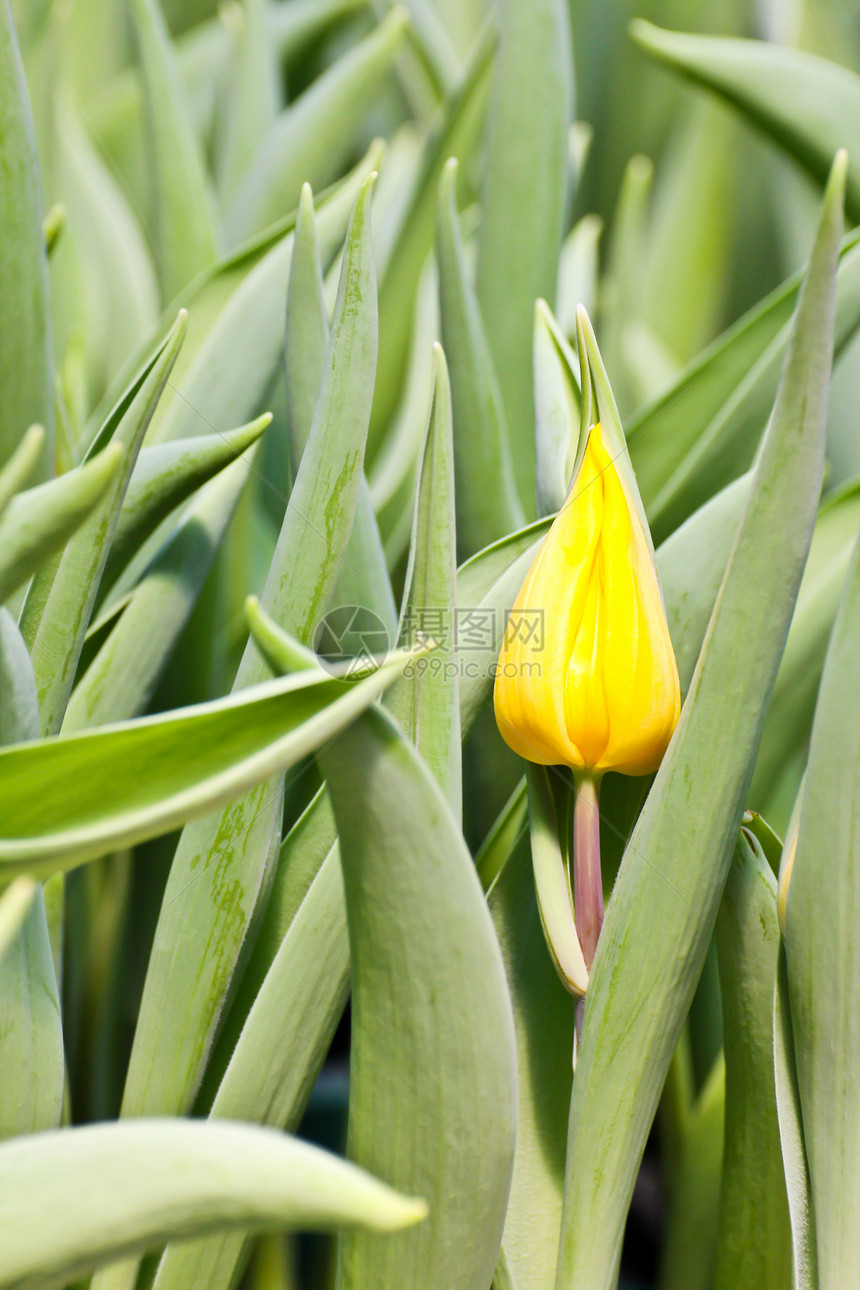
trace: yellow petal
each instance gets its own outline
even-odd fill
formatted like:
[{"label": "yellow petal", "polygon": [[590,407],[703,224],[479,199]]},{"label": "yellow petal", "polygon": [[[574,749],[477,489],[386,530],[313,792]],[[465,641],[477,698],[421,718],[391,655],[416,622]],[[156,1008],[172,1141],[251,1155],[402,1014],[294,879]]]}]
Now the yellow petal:
[{"label": "yellow petal", "polygon": [[514,605],[499,660],[494,697],[497,722],[505,741],[525,759],[545,764],[567,764],[575,769],[645,774],[658,767],[678,719],[680,699],[677,670],[656,573],[645,533],[607,450],[599,423],[591,430],[583,460],[568,499],[544,541]]}]

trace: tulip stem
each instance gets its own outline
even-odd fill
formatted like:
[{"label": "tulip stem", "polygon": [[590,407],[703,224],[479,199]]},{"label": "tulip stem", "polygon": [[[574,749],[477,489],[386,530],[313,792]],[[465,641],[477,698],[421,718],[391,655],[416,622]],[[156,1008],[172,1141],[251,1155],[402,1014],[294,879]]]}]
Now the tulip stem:
[{"label": "tulip stem", "polygon": [[600,851],[599,776],[580,774],[574,776],[573,854],[574,898],[575,925],[587,969],[591,968],[603,920],[603,896]]}]

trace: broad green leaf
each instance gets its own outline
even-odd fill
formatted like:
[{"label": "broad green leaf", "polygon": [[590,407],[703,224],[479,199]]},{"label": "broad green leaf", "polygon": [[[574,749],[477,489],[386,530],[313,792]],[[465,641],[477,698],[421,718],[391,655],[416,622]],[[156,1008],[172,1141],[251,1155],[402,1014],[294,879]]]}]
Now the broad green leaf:
[{"label": "broad green leaf", "polygon": [[439,273],[440,313],[443,343],[450,360],[454,428],[454,463],[456,486],[458,555],[462,561],[511,530],[521,528],[523,520],[513,476],[505,412],[478,305],[469,277],[456,204],[457,161],[452,158],[445,165],[439,187],[436,244]]},{"label": "broad green leaf", "polygon": [[720,1169],[723,1153],[725,1094],[725,1071],[722,1058],[718,1056],[696,1101],[690,1110],[681,1145],[677,1176],[674,1181],[665,1241],[662,1252],[659,1284],[662,1290],[711,1290],[720,1197]]},{"label": "broad green leaf", "polygon": [[131,594],[107,638],[73,690],[63,722],[63,734],[134,717],[145,710],[198,596],[252,467],[251,460],[237,460],[199,494]]},{"label": "broad green leaf", "polygon": [[783,940],[780,951],[774,1000],[774,1069],[779,1128],[785,1183],[791,1220],[794,1290],[817,1290],[818,1284],[815,1227],[810,1195],[809,1174],[804,1138],[795,1048],[789,998],[789,986]]},{"label": "broad green leaf", "polygon": [[134,464],[155,406],[168,379],[183,338],[186,314],[182,311],[160,349],[113,410],[90,449],[90,456],[107,443],[119,445],[124,451],[121,468],[115,469],[98,505],[51,564],[43,567],[31,584],[22,614],[22,631],[30,649],[38,689],[42,729],[47,735],[58,732],[72,686],[80,652],[120,509]]},{"label": "broad green leaf", "polygon": [[338,1287],[434,1287],[456,1285],[466,1290],[485,1290],[491,1281],[501,1238],[513,1156],[516,1107],[516,1060],[510,1003],[498,945],[470,855],[440,791],[423,761],[382,711],[375,710],[327,748],[322,759],[340,836],[353,976],[349,1156],[370,1165],[394,1185],[422,1187],[430,1207],[430,1219],[420,1230],[386,1244],[347,1236],[339,1246]]},{"label": "broad green leaf", "polygon": [[[329,1230],[354,1225],[386,1233],[421,1220],[427,1211],[422,1201],[403,1197],[359,1169],[307,1143],[249,1125],[209,1124],[161,1119],[141,1123],[93,1125],[23,1138],[0,1145],[0,1232],[3,1249],[0,1287],[51,1290],[121,1255],[142,1252],[172,1237],[182,1238],[236,1226]],[[50,1225],[43,1222],[46,1211],[53,1215]]]},{"label": "broad green leaf", "polygon": [[28,94],[9,3],[0,8],[0,118],[3,140],[3,165],[0,174],[0,225],[4,231],[0,243],[0,387],[3,391],[0,415],[0,465],[7,462],[29,425],[39,422],[47,430],[39,472],[43,478],[53,473],[53,382],[47,292],[46,256],[41,227],[42,206],[33,122]]},{"label": "broad green leaf", "polygon": [[277,64],[277,50],[271,39],[269,16],[270,0],[245,0],[242,8],[235,13],[234,51],[224,114],[225,119],[216,148],[216,172],[218,191],[222,201],[231,196],[251,161],[259,141],[275,119],[281,106],[280,70]]},{"label": "broad green leaf", "polygon": [[0,600],[4,600],[65,543],[99,504],[118,473],[124,455],[120,444],[107,447],[89,462],[52,480],[15,495],[0,516]]},{"label": "broad green leaf", "polygon": [[372,34],[339,60],[279,116],[262,140],[225,216],[225,237],[229,246],[236,245],[256,233],[297,205],[302,184],[307,181],[316,189],[333,181],[353,150],[364,115],[377,97],[406,31],[407,17],[405,9],[397,6]]},{"label": "broad green leaf", "polygon": [[201,154],[184,98],[170,41],[157,0],[132,0],[130,7],[138,43],[142,78],[145,90],[153,229],[163,301],[168,304],[199,273],[216,259],[213,205]]},{"label": "broad green leaf", "polygon": [[[284,783],[276,778],[228,808],[184,830],[177,847],[154,940],[123,1100],[124,1116],[188,1111],[200,1082],[236,964],[258,901],[265,892],[280,842]],[[376,351],[376,305],[369,218],[372,177],[360,189],[349,230],[322,391],[262,598],[262,607],[304,645],[309,645],[330,593],[353,518],[370,411]],[[266,675],[267,669],[254,645],[249,641],[235,682],[237,691]],[[110,1284],[132,1284],[132,1275]]]},{"label": "broad green leaf", "polygon": [[791,1234],[779,1136],[774,1068],[773,1006],[780,942],[776,903],[776,881],[763,851],[753,835],[742,828],[716,920],[726,1068],[726,1125],[718,1242],[713,1284],[717,1290],[735,1290],[740,1286],[759,1287],[763,1290],[782,1290],[791,1284]]},{"label": "broad green leaf", "polygon": [[[291,919],[247,1017],[210,1111],[211,1117],[260,1123],[281,1129],[296,1130],[349,994],[349,955],[343,885],[336,843],[311,881]],[[206,1285],[209,1290],[229,1290],[248,1235],[240,1231],[199,1242],[170,1245],[164,1254],[154,1284],[157,1290],[181,1290],[190,1285]],[[297,858],[281,852],[280,866]]]},{"label": "broad green leaf", "polygon": [[250,459],[249,451],[272,420],[268,413],[245,425],[225,433],[217,432],[169,443],[144,447],[138,456],[119,514],[102,582],[109,588],[137,550],[167,516],[215,475],[237,460]]},{"label": "broad green leaf", "polygon": [[573,116],[572,53],[567,7],[561,0],[536,0],[525,6],[515,0],[505,0],[500,7],[501,34],[489,114],[477,275],[477,295],[510,429],[515,480],[527,518],[534,514],[533,394],[531,344],[534,303],[539,296],[554,304],[558,258],[566,209],[568,127]]},{"label": "broad green leaf", "polygon": [[860,172],[856,170],[860,155],[860,78],[843,66],[784,45],[767,42],[692,35],[662,30],[639,18],[630,26],[634,40],[652,56],[697,83],[706,86],[728,100],[800,161],[821,184],[826,180],[835,151],[842,146],[848,148],[850,160],[846,190],[846,206],[853,219],[860,219]]},{"label": "broad green leaf", "polygon": [[[0,950],[0,1126],[0,1139],[57,1127],[60,1121],[65,1073],[60,1003],[42,888],[37,884],[25,899],[26,880],[11,884],[4,899],[10,903],[0,921],[11,931]],[[35,682],[26,646],[8,610],[0,609],[0,744],[7,745],[38,737],[39,721]]]},{"label": "broad green leaf", "polygon": [[442,347],[435,345],[435,378],[424,447],[420,463],[409,558],[402,601],[397,645],[412,649],[423,641],[432,641],[437,647],[431,655],[417,658],[389,694],[388,705],[406,736],[416,744],[440,786],[455,819],[460,820],[462,810],[461,747],[455,635],[456,549],[454,463],[450,386]]},{"label": "broad green leaf", "polygon": [[817,1243],[818,1286],[828,1290],[851,1279],[858,1255],[858,1234],[848,1218],[860,1193],[860,1173],[856,1144],[860,1123],[860,1105],[852,1075],[860,1048],[860,1034],[850,1002],[856,979],[855,934],[857,899],[854,877],[860,845],[854,807],[858,758],[856,645],[860,606],[860,545],[852,559],[821,680],[800,807],[799,821],[785,905],[785,946],[798,1083]]},{"label": "broad green leaf", "polygon": [[[607,913],[590,979],[571,1113],[558,1285],[562,1289],[576,1268],[577,1290],[608,1290],[616,1270],[627,1208],[662,1084],[703,964],[742,813],[763,718],[783,648],[810,541],[823,470],[823,440],[832,347],[836,266],[841,232],[845,154],[836,160],[800,301],[785,370],[730,559],[677,730],[629,842]],[[610,1102],[615,1110],[609,1124],[599,1110]]]},{"label": "broad green leaf", "polygon": [[854,545],[860,528],[860,490],[856,482],[848,485],[825,503],[819,514],[791,628],[769,708],[750,792],[750,802],[762,811],[778,785],[788,759],[807,745],[824,658]]},{"label": "broad green leaf", "polygon": [[[387,687],[412,656],[402,655],[355,684],[319,672],[253,686],[227,698],[97,730],[0,749],[0,805],[4,814],[0,835],[0,867],[8,878],[23,871],[41,875],[68,869],[125,845],[162,833],[235,797],[318,748]],[[77,785],[74,795],[67,793],[70,781]]]},{"label": "broad green leaf", "polygon": [[553,1290],[562,1207],[565,1133],[572,1078],[571,1060],[575,1003],[558,980],[547,952],[537,905],[525,822],[522,818],[516,835],[510,839],[504,864],[487,897],[504,961],[513,1004],[519,1078],[516,1152],[503,1241],[507,1262],[517,1285],[535,1290]]},{"label": "broad green leaf", "polygon": [[457,156],[464,168],[470,163],[484,117],[490,78],[492,43],[484,39],[477,50],[456,91],[442,105],[439,118],[424,145],[415,180],[407,200],[401,206],[398,228],[380,272],[380,350],[372,422],[368,445],[369,461],[373,464],[402,393],[422,271],[433,243],[439,184],[444,165],[451,156]]}]

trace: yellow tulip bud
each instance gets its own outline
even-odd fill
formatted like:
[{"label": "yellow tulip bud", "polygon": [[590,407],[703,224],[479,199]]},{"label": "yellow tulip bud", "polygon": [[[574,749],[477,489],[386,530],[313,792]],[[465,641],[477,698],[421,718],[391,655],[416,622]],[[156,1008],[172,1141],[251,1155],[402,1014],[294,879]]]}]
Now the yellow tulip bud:
[{"label": "yellow tulip bud", "polygon": [[677,669],[649,541],[607,449],[599,422],[592,427],[573,487],[534,560],[511,613],[499,659],[494,695],[496,719],[503,738],[521,757],[539,764],[562,764],[598,775],[609,769],[636,776],[654,771],[662,759],[680,714],[680,695]]}]

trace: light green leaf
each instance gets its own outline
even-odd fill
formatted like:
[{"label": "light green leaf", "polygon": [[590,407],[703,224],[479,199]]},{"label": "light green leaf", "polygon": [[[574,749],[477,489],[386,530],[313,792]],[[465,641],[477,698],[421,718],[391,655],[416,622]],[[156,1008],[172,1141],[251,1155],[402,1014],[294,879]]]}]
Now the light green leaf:
[{"label": "light green leaf", "polygon": [[654,172],[653,162],[647,157],[637,154],[630,159],[625,168],[613,219],[609,254],[599,296],[602,347],[609,370],[613,373],[613,389],[622,412],[626,415],[634,403],[634,385],[628,361],[629,336],[641,319],[643,267],[647,242],[648,210]]},{"label": "light green leaf", "polygon": [[565,239],[560,253],[558,279],[556,312],[564,335],[572,338],[576,332],[576,308],[582,303],[591,316],[595,311],[598,271],[598,250],[604,222],[598,216],[591,214],[582,217],[574,226]]},{"label": "light green leaf", "polygon": [[282,97],[276,48],[271,39],[269,15],[269,0],[244,0],[244,5],[232,13],[234,50],[223,123],[216,146],[216,171],[218,191],[222,201],[231,197],[251,161],[259,141],[272,124],[280,110]]},{"label": "light green leaf", "polygon": [[579,364],[545,301],[539,300],[535,308],[533,346],[536,427],[536,490],[538,511],[542,515],[558,512],[567,495],[579,446],[582,403],[579,381]]},{"label": "light green leaf", "polygon": [[170,303],[182,288],[216,259],[213,207],[203,161],[184,98],[169,37],[157,0],[132,0],[130,7],[138,43],[141,71],[146,99],[153,229],[163,302]]},{"label": "light green leaf", "polygon": [[711,1290],[720,1197],[720,1169],[723,1153],[725,1093],[725,1069],[721,1055],[715,1062],[698,1098],[689,1113],[681,1145],[677,1176],[673,1188],[665,1243],[662,1251],[659,1282],[660,1290]]},{"label": "light green leaf", "polygon": [[860,1048],[860,1032],[850,1001],[856,985],[856,934],[857,902],[855,876],[860,844],[855,808],[857,769],[860,759],[857,716],[856,646],[860,607],[860,545],[852,559],[819,688],[790,877],[786,874],[785,946],[798,1083],[817,1241],[818,1286],[829,1290],[850,1280],[860,1252],[857,1232],[848,1219],[860,1192],[860,1172],[855,1144],[860,1127],[860,1103],[852,1075]]},{"label": "light green leaf", "polygon": [[432,641],[437,647],[431,656],[417,658],[389,694],[388,705],[403,731],[419,749],[440,786],[456,820],[462,814],[461,750],[455,637],[456,541],[454,506],[454,461],[450,389],[443,350],[435,345],[435,380],[416,492],[411,545],[402,601],[398,646],[412,649],[423,641]]},{"label": "light green leaf", "polygon": [[[424,1202],[403,1197],[351,1165],[299,1140],[247,1125],[151,1120],[142,1123],[95,1125],[18,1139],[0,1146],[0,1230],[3,1252],[0,1287],[52,1290],[120,1255],[142,1252],[171,1237],[187,1237],[234,1226],[279,1227],[328,1230],[353,1224],[385,1233],[421,1220],[426,1212]],[[53,1215],[50,1225],[43,1222],[46,1211]]]},{"label": "light green leaf", "polygon": [[404,37],[408,21],[406,10],[398,5],[372,34],[339,60],[293,104],[282,113],[259,144],[250,165],[225,215],[225,239],[232,246],[255,234],[297,205],[302,184],[307,181],[316,189],[333,181],[353,150],[365,114],[378,95]]},{"label": "light green leaf", "polygon": [[[44,875],[67,869],[122,846],[168,831],[179,823],[234,798],[319,747],[387,687],[411,656],[401,655],[355,685],[319,672],[254,686],[221,700],[62,738],[41,740],[0,750],[0,865],[5,876],[28,872]],[[67,785],[74,780],[77,792],[70,796]]]},{"label": "light green leaf", "polygon": [[182,343],[186,315],[182,310],[165,341],[113,410],[91,447],[90,457],[108,442],[125,450],[121,468],[114,470],[97,507],[53,562],[42,569],[31,584],[22,614],[22,631],[30,649],[38,689],[42,729],[47,734],[58,732],[74,678],[78,659],[124,495],[144,434]]},{"label": "light green leaf", "polygon": [[791,628],[769,708],[750,792],[750,802],[762,811],[778,785],[787,761],[797,752],[806,748],[811,727],[817,691],[832,626],[838,607],[851,555],[860,526],[860,487],[855,481],[827,500],[819,514]]},{"label": "light green leaf", "polygon": [[72,692],[63,723],[63,734],[131,718],[144,711],[187,621],[245,485],[252,462],[239,459],[201,491],[122,607],[112,630]]},{"label": "light green leaf", "polygon": [[0,516],[13,497],[31,477],[37,466],[43,451],[45,439],[45,432],[42,426],[35,424],[29,427],[23,435],[8,460],[0,469]]},{"label": "light green leaf", "polygon": [[457,160],[451,157],[445,165],[439,186],[436,245],[439,273],[440,313],[443,343],[451,359],[451,381],[454,424],[454,463],[456,486],[458,557],[463,560],[524,523],[515,485],[504,408],[475,293],[469,278],[456,203]]},{"label": "light green leaf", "polygon": [[[295,215],[288,216],[277,228],[222,263],[185,297],[189,310],[189,335],[172,379],[173,389],[153,423],[148,442],[163,442],[242,424],[255,415],[264,404],[283,359],[285,318],[284,304],[292,256]],[[342,244],[356,195],[380,161],[381,147],[375,144],[345,180],[317,203],[316,227],[324,266],[329,264]]]},{"label": "light green leaf", "polygon": [[527,518],[534,514],[533,394],[531,344],[534,304],[538,296],[554,303],[558,258],[566,210],[568,128],[573,115],[572,52],[567,7],[561,0],[535,0],[527,6],[516,0],[504,0],[500,8],[501,33],[489,118],[477,275],[477,294],[510,428],[515,480]]},{"label": "light green leaf", "polygon": [[[255,1122],[286,1130],[296,1130],[349,994],[349,953],[343,885],[337,845],[333,845],[294,911],[246,1019],[211,1109],[211,1117]],[[206,1285],[209,1290],[229,1290],[248,1235],[240,1231],[203,1241],[168,1245],[153,1285],[159,1290],[181,1290],[192,1285]],[[305,857],[282,850],[278,868]]]},{"label": "light green leaf", "polygon": [[475,866],[485,892],[490,892],[520,839],[524,836],[528,828],[526,782],[523,778],[518,784],[475,854]]},{"label": "light green leaf", "polygon": [[747,829],[741,830],[716,923],[726,1069],[726,1125],[718,1242],[713,1284],[717,1290],[734,1290],[738,1287],[759,1287],[763,1290],[784,1290],[791,1282],[791,1233],[780,1146],[774,1068],[773,1006],[780,941],[776,902],[776,880],[761,846]]},{"label": "light green leaf", "polygon": [[490,78],[492,43],[484,39],[479,46],[456,91],[442,106],[438,122],[426,140],[409,198],[401,204],[398,227],[380,273],[380,352],[368,451],[371,464],[376,457],[402,393],[422,271],[433,244],[438,188],[444,165],[451,156],[457,156],[463,168],[469,166],[484,116]]},{"label": "light green leaf", "polygon": [[53,473],[53,382],[47,290],[46,256],[41,226],[42,206],[33,122],[25,78],[9,3],[0,7],[0,122],[2,126],[3,165],[0,174],[0,225],[4,231],[0,243],[0,388],[3,392],[0,410],[0,466],[11,456],[28,426],[38,422],[47,429],[38,473],[44,478]]},{"label": "light green leaf", "polygon": [[[535,887],[523,815],[513,836],[508,829],[503,868],[489,891],[488,902],[503,956],[513,1004],[519,1078],[516,1152],[503,1241],[507,1263],[517,1285],[535,1290],[553,1290],[561,1217],[565,1135],[572,1076],[574,1001],[558,981],[547,951],[535,898]],[[517,798],[524,808],[524,794]]]},{"label": "light green leaf", "polygon": [[785,1182],[791,1219],[794,1290],[817,1290],[818,1284],[815,1228],[810,1193],[808,1166],[804,1138],[795,1048],[789,1000],[789,986],[783,941],[780,951],[776,986],[774,994],[774,1070],[779,1127]]},{"label": "light green leaf", "polygon": [[339,1251],[337,1283],[340,1288],[373,1286],[380,1290],[408,1285],[419,1290],[455,1285],[467,1290],[485,1290],[491,1281],[501,1238],[513,1157],[516,1102],[516,1064],[510,1004],[499,949],[470,855],[436,783],[420,757],[382,712],[376,709],[326,749],[322,759],[340,836],[353,974],[351,1074],[348,1152],[355,1161],[373,1162],[379,1176],[406,1187],[411,1179],[425,1191],[431,1214],[426,1225],[385,1245],[372,1239],[345,1237]]},{"label": "light green leaf", "polygon": [[[788,324],[797,299],[800,275],[796,275],[720,337],[700,358],[694,361],[660,399],[640,411],[627,425],[627,441],[655,541],[660,542],[712,494],[750,466],[772,403],[790,331]],[[854,232],[843,243],[837,285],[836,350],[844,346],[856,328],[860,309],[860,252]]]},{"label": "light green leaf", "polygon": [[237,460],[250,459],[249,451],[272,421],[271,413],[267,413],[252,422],[225,433],[219,431],[176,442],[143,447],[138,457],[119,513],[102,583],[109,588],[137,550],[167,516],[215,475]]},{"label": "light green leaf", "polygon": [[[745,510],[679,725],[629,842],[607,913],[589,984],[579,1061],[572,1100],[558,1288],[567,1287],[575,1267],[577,1290],[608,1290],[614,1279],[627,1208],[662,1084],[703,964],[741,816],[764,712],[777,670],[810,541],[821,480],[834,313],[834,281],[841,230],[845,159],[842,154],[835,164],[797,316],[786,367]],[[614,1107],[611,1122],[600,1112],[608,1103]]]},{"label": "light green leaf", "polygon": [[111,444],[84,465],[36,487],[17,494],[0,515],[0,600],[4,600],[71,537],[103,499],[111,484],[115,483],[123,457],[122,445]]},{"label": "light green leaf", "polygon": [[291,459],[293,475],[297,473],[310,430],[321,386],[329,337],[329,321],[326,307],[312,191],[310,185],[305,182],[300,195],[289,278],[284,352]]},{"label": "light green leaf", "polygon": [[[188,1111],[201,1079],[233,974],[258,902],[265,895],[280,843],[283,781],[275,778],[228,808],[182,831],[162,905],[143,995],[123,1100],[124,1116]],[[372,176],[360,190],[349,230],[322,391],[262,598],[262,607],[304,645],[309,645],[328,599],[353,518],[371,402],[376,351],[376,305],[369,217]],[[267,670],[255,646],[249,641],[235,682],[237,691],[265,675]],[[132,1284],[132,1274],[110,1284]],[[308,675],[320,685],[320,672]]]},{"label": "light green leaf", "polygon": [[631,34],[638,44],[655,58],[699,84],[708,87],[726,99],[791,153],[822,184],[826,180],[835,150],[847,147],[850,159],[846,191],[846,206],[853,219],[860,219],[860,124],[860,78],[843,66],[784,45],[767,42],[694,35],[662,30],[639,18],[631,26]]},{"label": "light green leaf", "polygon": [[[4,895],[0,920],[0,1043],[0,1139],[57,1127],[60,1121],[65,1074],[60,1003],[42,887],[19,878]],[[39,721],[35,682],[26,646],[8,610],[0,609],[0,743],[7,745],[38,737]]]}]

